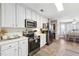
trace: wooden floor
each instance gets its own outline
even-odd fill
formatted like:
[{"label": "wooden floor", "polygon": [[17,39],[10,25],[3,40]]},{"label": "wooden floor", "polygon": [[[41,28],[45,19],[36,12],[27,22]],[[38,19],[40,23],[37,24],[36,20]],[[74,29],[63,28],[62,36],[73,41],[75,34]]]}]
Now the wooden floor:
[{"label": "wooden floor", "polygon": [[34,56],[79,56],[79,43],[71,42],[66,41],[63,39],[58,40],[54,41],[51,45],[47,46],[46,44],[44,47],[40,49],[41,50],[37,52]]}]

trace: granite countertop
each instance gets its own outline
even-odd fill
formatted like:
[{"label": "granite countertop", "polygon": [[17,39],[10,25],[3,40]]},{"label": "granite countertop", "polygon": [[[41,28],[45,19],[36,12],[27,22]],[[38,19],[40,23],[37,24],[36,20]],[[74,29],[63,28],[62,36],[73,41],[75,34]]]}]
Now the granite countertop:
[{"label": "granite countertop", "polygon": [[12,42],[19,41],[25,39],[29,38],[28,37],[20,36],[22,37],[12,38],[0,40],[0,45]]}]

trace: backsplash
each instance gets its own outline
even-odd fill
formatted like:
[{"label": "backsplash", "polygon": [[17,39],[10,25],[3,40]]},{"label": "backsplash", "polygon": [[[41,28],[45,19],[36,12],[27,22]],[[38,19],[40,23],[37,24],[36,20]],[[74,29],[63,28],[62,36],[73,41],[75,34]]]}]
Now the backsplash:
[{"label": "backsplash", "polygon": [[[21,32],[27,30],[24,28],[3,28],[7,30],[7,32]],[[1,29],[1,28],[0,27],[0,29]]]}]

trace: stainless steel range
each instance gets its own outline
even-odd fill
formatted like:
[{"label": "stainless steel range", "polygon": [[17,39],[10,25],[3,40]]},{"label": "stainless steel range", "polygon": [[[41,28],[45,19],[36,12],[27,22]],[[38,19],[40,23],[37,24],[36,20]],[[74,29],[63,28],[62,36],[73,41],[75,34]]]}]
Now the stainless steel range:
[{"label": "stainless steel range", "polygon": [[34,35],[34,31],[30,31],[27,33],[22,35],[24,35],[24,36],[28,37],[28,54],[29,56],[33,55],[40,50],[40,36]]}]

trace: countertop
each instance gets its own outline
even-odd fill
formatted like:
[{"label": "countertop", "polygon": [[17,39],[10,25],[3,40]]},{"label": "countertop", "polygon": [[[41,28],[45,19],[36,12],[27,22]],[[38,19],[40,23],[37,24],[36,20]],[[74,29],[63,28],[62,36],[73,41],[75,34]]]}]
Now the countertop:
[{"label": "countertop", "polygon": [[21,37],[13,39],[1,40],[0,41],[0,45],[13,42],[19,41],[24,39],[28,39],[28,37],[21,36]]},{"label": "countertop", "polygon": [[40,36],[41,35],[47,35],[44,33],[37,33],[36,35]]},{"label": "countertop", "polygon": [[[24,39],[28,39],[28,37],[23,36],[19,36],[21,37],[10,39],[6,39],[0,40],[0,45],[6,44],[7,43],[16,42]],[[41,35],[47,35],[44,33],[45,34],[41,33],[40,33],[35,34],[40,36]]]}]

